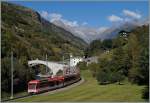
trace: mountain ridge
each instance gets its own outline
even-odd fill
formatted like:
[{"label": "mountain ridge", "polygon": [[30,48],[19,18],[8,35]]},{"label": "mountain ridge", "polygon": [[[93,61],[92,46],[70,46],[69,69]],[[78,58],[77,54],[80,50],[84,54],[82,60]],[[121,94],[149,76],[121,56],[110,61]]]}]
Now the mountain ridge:
[{"label": "mountain ridge", "polygon": [[[71,33],[62,28],[59,27],[53,24],[41,17],[39,13],[29,8],[6,2],[2,2],[2,33],[3,33],[2,37],[4,37],[3,40],[8,38],[5,38],[4,34],[11,35],[14,33],[14,34],[16,37],[14,38],[22,38],[22,40],[25,39],[24,42],[25,40],[27,44],[31,44],[38,45],[40,48],[40,45],[37,40],[35,44],[32,39],[34,39],[34,37],[39,39],[39,43],[41,40],[41,39],[45,39],[45,41],[48,41],[51,45],[53,47],[57,50],[63,52],[74,52],[83,50],[84,48],[87,44],[80,38],[75,36]],[[69,49],[68,51],[64,50],[65,48]],[[45,48],[44,44],[44,40],[43,43],[43,45]],[[11,34],[6,34],[9,32]],[[35,48],[37,49],[38,48],[34,47]]]},{"label": "mountain ridge", "polygon": [[125,30],[129,31],[137,27],[148,23],[148,20],[138,20],[134,19],[136,20],[133,19],[132,21],[124,21],[123,23],[117,24],[114,23],[112,26],[108,27],[103,27],[97,28],[86,26],[88,25],[82,26],[84,25],[73,26],[67,25],[64,21],[60,19],[61,20],[54,20],[50,22],[52,23],[67,30],[72,33],[76,36],[81,38],[85,40],[83,41],[86,41],[88,44],[94,40],[99,39],[103,40],[106,39],[111,39],[116,37],[116,35],[120,32],[118,31]]}]

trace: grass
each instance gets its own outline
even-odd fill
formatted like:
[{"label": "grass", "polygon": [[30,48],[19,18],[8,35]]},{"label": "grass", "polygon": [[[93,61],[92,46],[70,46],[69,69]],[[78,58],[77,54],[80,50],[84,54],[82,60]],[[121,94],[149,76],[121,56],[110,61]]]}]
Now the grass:
[{"label": "grass", "polygon": [[83,72],[82,70],[82,76],[84,77],[85,81],[84,83],[78,86],[64,91],[58,92],[54,94],[49,94],[45,95],[45,94],[38,96],[40,95],[38,95],[31,97],[14,100],[14,101],[21,102],[52,102],[56,101],[56,102],[60,101],[64,102],[63,101],[69,102],[74,101],[72,102],[81,101],[88,102],[92,101],[94,102],[98,101],[103,102],[111,101],[116,102],[114,101],[123,102],[121,101],[127,102],[131,101],[132,102],[140,102],[144,101],[142,98],[142,91],[144,87],[144,86],[133,85],[128,82],[125,82],[124,85],[113,84],[103,85],[98,85],[96,79],[92,77],[90,72],[88,70],[84,70]]},{"label": "grass", "polygon": [[[10,99],[11,94],[6,92],[1,92],[2,96],[1,100],[5,100]],[[27,91],[21,91],[23,92],[14,93],[13,96],[15,98],[21,96],[27,95],[28,94]]]}]

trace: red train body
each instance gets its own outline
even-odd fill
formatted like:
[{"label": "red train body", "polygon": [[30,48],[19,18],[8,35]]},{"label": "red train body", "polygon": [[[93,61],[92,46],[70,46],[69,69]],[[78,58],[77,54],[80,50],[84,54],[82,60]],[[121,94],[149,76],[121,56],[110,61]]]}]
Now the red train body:
[{"label": "red train body", "polygon": [[80,76],[80,74],[71,74],[73,75],[58,76],[56,76],[52,78],[53,77],[48,77],[42,80],[43,79],[39,80],[33,80],[29,81],[28,86],[28,93],[32,93],[35,94],[51,90],[63,87],[69,85],[78,81],[81,79]]}]

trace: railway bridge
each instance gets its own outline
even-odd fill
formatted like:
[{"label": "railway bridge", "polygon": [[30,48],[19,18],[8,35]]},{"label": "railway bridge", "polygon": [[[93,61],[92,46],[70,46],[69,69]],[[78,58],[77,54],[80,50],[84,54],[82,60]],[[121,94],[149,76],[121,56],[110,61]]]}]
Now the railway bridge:
[{"label": "railway bridge", "polygon": [[[40,60],[37,59],[35,60],[28,61],[28,65],[31,67],[38,65],[44,65],[50,70],[48,71],[52,73],[51,77],[52,76],[55,76],[59,70],[62,70],[64,75],[65,73],[64,69],[65,70],[70,67],[68,65],[55,62],[52,62]],[[49,74],[50,74],[50,73],[49,72]],[[45,74],[45,76],[46,76],[46,75]]]}]

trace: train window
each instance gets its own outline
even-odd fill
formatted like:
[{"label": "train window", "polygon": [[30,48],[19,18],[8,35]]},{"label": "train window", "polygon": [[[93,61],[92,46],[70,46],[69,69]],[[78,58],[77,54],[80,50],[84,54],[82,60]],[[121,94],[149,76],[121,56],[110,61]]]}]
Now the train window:
[{"label": "train window", "polygon": [[65,82],[72,81],[70,80],[75,80],[77,78],[74,76],[69,76],[71,77],[66,77],[65,80]]},{"label": "train window", "polygon": [[55,84],[55,82],[49,82],[49,86],[54,86]]},{"label": "train window", "polygon": [[59,81],[58,82],[57,80],[56,85],[59,85]]},{"label": "train window", "polygon": [[39,85],[40,89],[41,87],[45,87],[48,86],[48,82],[44,82],[40,83],[40,87]]},{"label": "train window", "polygon": [[34,83],[30,84],[29,85],[29,89],[35,89],[36,88],[36,84]]}]

